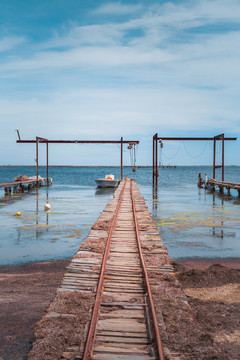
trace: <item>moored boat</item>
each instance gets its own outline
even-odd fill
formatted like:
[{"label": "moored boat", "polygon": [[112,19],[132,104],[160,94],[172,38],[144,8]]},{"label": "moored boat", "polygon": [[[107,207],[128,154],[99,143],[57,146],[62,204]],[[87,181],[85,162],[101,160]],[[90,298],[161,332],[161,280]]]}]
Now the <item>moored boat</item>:
[{"label": "moored boat", "polygon": [[114,176],[115,175],[110,174],[108,175],[106,175],[105,178],[100,178],[95,180],[95,183],[96,181],[98,187],[104,188],[109,187],[117,187],[119,183],[120,180],[116,180]]}]

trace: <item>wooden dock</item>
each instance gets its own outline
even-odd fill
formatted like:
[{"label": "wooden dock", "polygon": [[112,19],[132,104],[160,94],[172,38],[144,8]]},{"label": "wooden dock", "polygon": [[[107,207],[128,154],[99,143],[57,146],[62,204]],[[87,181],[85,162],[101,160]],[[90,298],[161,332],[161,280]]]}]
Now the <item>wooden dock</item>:
[{"label": "wooden dock", "polygon": [[214,191],[216,190],[216,186],[218,188],[219,192],[223,194],[225,188],[227,191],[227,195],[231,196],[231,190],[237,190],[238,194],[238,197],[240,197],[240,184],[238,183],[226,182],[222,181],[218,181],[212,178],[204,180],[201,178],[201,174],[199,174],[199,178],[198,185],[199,187],[203,187],[203,186],[207,189]]},{"label": "wooden dock", "polygon": [[[178,301],[188,305],[184,295],[179,288],[170,259],[144,201],[135,182],[129,179],[124,179],[120,184],[114,194],[114,198],[107,205],[97,221],[93,226],[88,236],[69,265],[57,293],[55,300],[48,309],[46,314],[38,324],[35,335],[36,340],[30,353],[28,359],[35,359],[37,354],[46,351],[50,355],[52,347],[60,349],[62,359],[93,359],[97,360],[106,359],[120,359],[137,360],[165,359],[180,360],[180,355],[166,346],[167,333],[162,314],[159,308],[158,289],[159,283],[168,290],[162,292],[167,299],[171,291],[177,291]],[[65,339],[60,341],[59,328]]]},{"label": "wooden dock", "polygon": [[52,184],[52,178],[48,178],[48,180],[47,182],[47,178],[40,178],[37,180],[38,179],[33,179],[17,181],[8,182],[0,183],[0,188],[4,188],[5,194],[8,195],[12,193],[23,192],[26,190],[30,191],[30,190],[44,186],[49,186],[47,185]]}]

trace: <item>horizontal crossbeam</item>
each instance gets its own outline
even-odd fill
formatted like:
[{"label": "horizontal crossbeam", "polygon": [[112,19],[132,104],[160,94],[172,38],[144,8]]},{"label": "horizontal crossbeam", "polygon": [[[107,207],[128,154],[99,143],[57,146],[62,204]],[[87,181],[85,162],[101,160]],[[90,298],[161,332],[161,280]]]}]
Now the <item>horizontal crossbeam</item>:
[{"label": "horizontal crossbeam", "polygon": [[[40,143],[49,143],[62,144],[66,143],[85,144],[127,144],[131,143],[132,144],[139,144],[139,141],[125,140],[105,140],[107,141],[99,140],[50,140],[39,138],[38,139],[39,144]],[[37,141],[37,140],[17,140],[17,143],[36,143]]]},{"label": "horizontal crossbeam", "polygon": [[158,137],[155,139],[160,140],[170,140],[174,141],[178,140],[187,141],[199,141],[212,140],[210,141],[217,140],[215,141],[222,140],[230,140],[232,141],[237,140],[237,137],[231,138],[226,138],[222,139],[222,138],[218,136],[216,137]]}]

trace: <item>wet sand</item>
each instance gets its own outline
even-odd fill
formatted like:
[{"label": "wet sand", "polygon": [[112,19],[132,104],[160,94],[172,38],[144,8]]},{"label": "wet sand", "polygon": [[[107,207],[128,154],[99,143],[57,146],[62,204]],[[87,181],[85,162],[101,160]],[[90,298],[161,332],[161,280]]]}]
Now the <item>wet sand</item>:
[{"label": "wet sand", "polygon": [[214,259],[196,259],[192,260],[180,259],[179,258],[177,262],[184,266],[187,269],[205,269],[212,265],[217,264],[219,264],[227,267],[236,269],[240,269],[240,258],[225,258],[227,259],[220,258],[216,258]]},{"label": "wet sand", "polygon": [[[67,265],[69,261],[55,261],[53,262],[44,262],[10,267],[4,266],[0,266],[0,339],[0,360],[21,360],[26,359],[33,340],[33,327],[41,318],[44,314],[50,303],[55,297],[56,289],[60,284]],[[204,271],[200,275],[204,275],[205,280],[202,286],[209,287],[219,286],[216,280],[223,271],[222,265],[214,268],[215,277],[211,276],[205,277],[209,272],[208,267],[216,263],[224,265],[225,283],[234,283],[233,279],[236,275],[233,269],[240,269],[240,259],[229,259],[223,260],[215,259],[213,260],[193,260],[183,261],[179,264],[175,263],[177,277],[180,283],[183,288],[193,288],[199,285],[199,272]],[[212,302],[205,302],[190,297],[189,301],[198,322],[201,320],[202,326],[206,326],[207,322],[212,321],[211,328],[218,330],[214,319],[207,319],[202,312],[208,313],[212,313]],[[219,306],[214,301],[214,310],[218,309],[218,324],[221,317],[221,330],[225,329],[230,315],[234,319],[236,310],[234,304],[230,310],[229,304],[221,302]],[[235,329],[235,322],[229,330],[229,333]],[[226,336],[225,332],[221,332],[217,331],[217,333]],[[226,310],[229,317],[225,319]]]},{"label": "wet sand", "polygon": [[56,289],[60,284],[66,267],[69,261],[55,261],[53,262],[45,262],[29,264],[21,266],[0,266],[0,360],[18,360],[26,359],[33,340],[33,326],[40,320],[49,304],[55,298]]}]

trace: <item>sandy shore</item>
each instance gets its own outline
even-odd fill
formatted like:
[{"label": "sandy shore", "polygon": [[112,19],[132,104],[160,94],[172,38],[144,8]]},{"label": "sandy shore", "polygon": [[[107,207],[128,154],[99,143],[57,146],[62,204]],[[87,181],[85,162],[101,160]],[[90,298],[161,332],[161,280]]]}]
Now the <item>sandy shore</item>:
[{"label": "sandy shore", "polygon": [[26,359],[28,351],[30,350],[33,339],[33,328],[36,322],[40,320],[49,304],[54,299],[56,290],[60,283],[67,265],[69,261],[56,261],[52,262],[44,262],[10,267],[4,266],[0,266],[0,360],[18,360]]},{"label": "sandy shore", "polygon": [[[56,261],[52,262],[44,262],[12,267],[0,266],[0,302],[1,306],[0,315],[0,360],[19,360],[26,359],[33,340],[33,326],[40,320],[49,304],[55,297],[56,289],[61,282],[68,261]],[[207,271],[200,276],[209,274],[209,270],[203,270],[214,264],[219,263],[225,267],[224,274],[233,274],[234,269],[240,269],[240,259],[229,259],[223,260],[215,259],[213,260],[193,260],[183,261],[179,264],[175,264],[178,279],[183,288],[196,287],[199,283],[198,277],[200,271]],[[223,270],[221,266],[215,268],[216,277],[211,276],[205,277],[205,282],[202,286],[212,287],[220,285],[215,282],[218,277],[218,272],[222,274]],[[203,307],[203,303],[193,299],[190,303],[193,308],[196,307],[196,312],[199,311],[199,303]],[[224,322],[224,306],[221,302],[221,311],[223,312],[222,321]],[[234,282],[231,275],[225,284]],[[223,322],[220,328],[225,328]],[[226,305],[229,313],[229,305]],[[232,310],[234,314],[235,308]],[[179,269],[179,276],[177,266]]]}]

